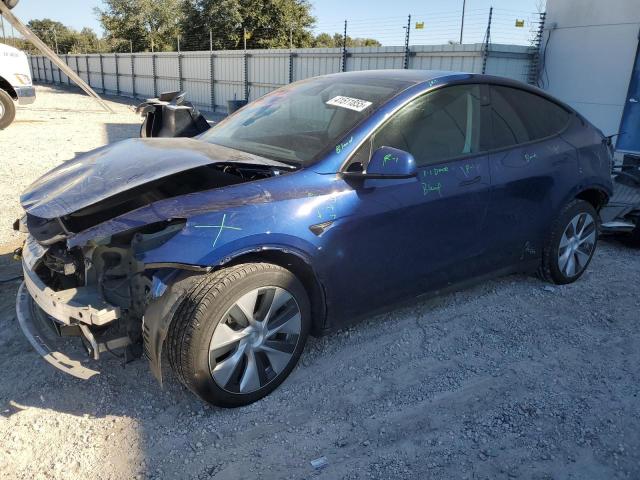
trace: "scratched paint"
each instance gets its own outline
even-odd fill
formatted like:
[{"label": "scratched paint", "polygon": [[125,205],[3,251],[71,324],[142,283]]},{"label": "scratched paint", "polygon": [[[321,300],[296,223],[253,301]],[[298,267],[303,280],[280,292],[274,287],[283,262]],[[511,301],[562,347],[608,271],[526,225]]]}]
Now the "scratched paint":
[{"label": "scratched paint", "polygon": [[213,242],[212,247],[215,248],[216,244],[224,230],[232,230],[239,231],[243,228],[225,225],[226,218],[226,214],[223,214],[222,220],[220,225],[195,225],[195,228],[217,228],[218,230]]}]

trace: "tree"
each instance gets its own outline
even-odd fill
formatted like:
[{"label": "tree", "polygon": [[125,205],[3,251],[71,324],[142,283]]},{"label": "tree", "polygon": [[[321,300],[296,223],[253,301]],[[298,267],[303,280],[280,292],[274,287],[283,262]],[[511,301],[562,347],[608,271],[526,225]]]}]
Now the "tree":
[{"label": "tree", "polygon": [[94,31],[91,28],[85,27],[80,32],[75,34],[75,42],[72,48],[70,53],[76,54],[83,53],[100,53],[100,46],[98,37]]},{"label": "tree", "polygon": [[[312,46],[320,48],[341,48],[343,45],[343,34],[336,33],[332,36],[327,33],[320,33],[313,39]],[[353,38],[347,35],[346,47],[377,47],[382,46],[378,40],[371,38]]]},{"label": "tree", "polygon": [[106,39],[115,51],[128,51],[131,45],[135,51],[150,51],[152,46],[157,50],[171,50],[175,49],[177,38],[180,32],[181,15],[182,11],[181,6],[183,0],[104,0],[104,9],[96,8],[96,13],[106,33]]},{"label": "tree", "polygon": [[243,32],[247,32],[247,48],[289,48],[290,42],[297,47],[311,46],[313,38],[310,30],[316,20],[311,14],[311,7],[307,0],[183,0],[181,29],[190,49],[209,49],[209,33],[212,32],[213,45],[214,49],[231,49],[243,47]]},{"label": "tree", "polygon": [[53,50],[56,51],[56,42],[59,54],[67,54],[71,52],[77,39],[77,32],[59,22],[46,18],[30,20],[26,26],[31,30],[44,42]]},{"label": "tree", "polygon": [[210,46],[210,30],[212,34],[213,49],[219,50],[223,49],[236,48],[242,40],[241,28],[242,18],[239,0],[184,0],[182,7],[181,31],[189,48],[195,50],[208,50]]}]

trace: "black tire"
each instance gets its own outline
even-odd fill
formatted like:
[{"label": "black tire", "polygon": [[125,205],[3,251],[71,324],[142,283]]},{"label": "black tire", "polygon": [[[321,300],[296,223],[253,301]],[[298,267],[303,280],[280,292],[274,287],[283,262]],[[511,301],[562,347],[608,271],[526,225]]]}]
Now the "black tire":
[{"label": "black tire", "polygon": [[0,110],[0,130],[7,128],[14,120],[16,111],[14,102],[10,95],[6,92],[4,90],[0,90],[0,103],[2,106],[2,110]]},{"label": "black tire", "polygon": [[[195,282],[177,308],[167,336],[167,349],[169,362],[179,381],[202,399],[217,406],[228,407],[236,407],[250,404],[269,394],[283,382],[297,364],[307,339],[311,322],[310,303],[304,286],[291,272],[277,265],[266,263],[246,263],[227,268],[202,277],[199,281]],[[295,348],[286,367],[258,389],[248,393],[232,392],[219,386],[213,377],[209,362],[209,347],[214,333],[219,324],[228,317],[228,312],[245,293],[263,288],[278,287],[286,290],[294,299],[299,309],[301,321],[300,333],[295,339]]]},{"label": "black tire", "polygon": [[[594,207],[589,203],[583,200],[575,199],[563,207],[553,224],[543,250],[543,256],[541,265],[539,271],[539,276],[545,280],[559,285],[571,283],[579,279],[586,270],[595,252],[599,235],[600,224],[599,216]],[[560,248],[560,242],[571,221],[579,214],[587,214],[593,219],[594,225],[594,238],[593,243],[589,242],[592,246],[591,250],[586,261],[580,270],[573,275],[569,275],[561,270],[559,264]]]}]

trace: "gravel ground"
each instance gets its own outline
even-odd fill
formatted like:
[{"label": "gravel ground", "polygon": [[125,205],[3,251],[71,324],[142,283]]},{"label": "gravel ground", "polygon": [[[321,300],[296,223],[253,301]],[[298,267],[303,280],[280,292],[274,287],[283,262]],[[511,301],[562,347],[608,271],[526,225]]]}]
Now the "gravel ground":
[{"label": "gravel ground", "polygon": [[[14,298],[19,282],[0,283],[0,477],[13,479],[246,478],[342,478],[571,479],[640,478],[640,337],[639,252],[610,241],[602,242],[587,273],[576,284],[554,288],[527,276],[506,277],[439,298],[415,302],[326,337],[310,340],[299,367],[274,394],[248,407],[228,411],[204,405],[170,378],[161,390],[141,360],[122,367],[115,357],[102,362],[105,373],[85,383],[63,374],[42,362],[19,331],[14,312]],[[16,196],[22,188],[54,164],[109,141],[137,134],[138,119],[121,103],[115,116],[99,113],[88,99],[75,93],[39,87],[37,104],[19,111],[17,124],[0,134],[4,164],[0,186],[3,203],[1,237],[0,280],[18,272],[8,253],[16,242],[7,229],[19,212]],[[326,456],[327,466],[316,470],[309,462]]]}]

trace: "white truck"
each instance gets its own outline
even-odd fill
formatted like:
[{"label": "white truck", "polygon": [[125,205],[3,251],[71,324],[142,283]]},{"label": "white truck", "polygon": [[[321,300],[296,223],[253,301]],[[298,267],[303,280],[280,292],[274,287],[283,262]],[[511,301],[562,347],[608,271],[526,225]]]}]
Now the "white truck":
[{"label": "white truck", "polygon": [[35,90],[32,84],[31,74],[27,58],[24,52],[4,44],[0,43],[0,130],[9,126],[15,118],[16,107],[14,102],[21,104],[29,104],[35,102]]}]

